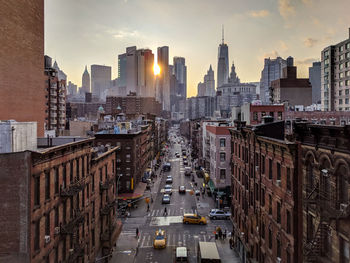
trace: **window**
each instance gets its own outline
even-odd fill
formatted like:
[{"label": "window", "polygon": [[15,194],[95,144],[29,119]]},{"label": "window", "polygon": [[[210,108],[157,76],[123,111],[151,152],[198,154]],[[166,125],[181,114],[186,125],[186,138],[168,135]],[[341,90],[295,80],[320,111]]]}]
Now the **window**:
[{"label": "window", "polygon": [[350,76],[350,71],[346,71],[346,73],[345,73],[347,77]]},{"label": "window", "polygon": [[277,202],[277,223],[279,223],[280,225],[281,221],[281,203],[279,202]]},{"label": "window", "polygon": [[287,167],[287,174],[286,178],[287,182],[287,190],[290,191],[291,191],[291,176],[290,171],[291,171],[289,167]]},{"label": "window", "polygon": [[281,181],[281,164],[279,163],[277,163],[277,183]]},{"label": "window", "polygon": [[224,169],[220,169],[220,179],[226,179],[226,170]]},{"label": "window", "polygon": [[278,120],[282,120],[282,112],[279,111],[278,114]]},{"label": "window", "polygon": [[261,190],[261,204],[263,208],[265,205],[265,190],[263,187]]},{"label": "window", "polygon": [[272,232],[269,226],[269,242],[268,240],[269,244],[269,249],[272,249]]},{"label": "window", "polygon": [[287,217],[286,219],[287,223],[287,227],[286,225],[287,229],[287,233],[290,234],[291,234],[291,214],[288,209],[287,211],[286,209],[287,213],[286,211]]},{"label": "window", "polygon": [[48,199],[50,199],[50,172],[45,172],[45,197],[46,201]]},{"label": "window", "polygon": [[45,218],[45,235],[48,235],[49,237],[50,233],[50,212],[48,212]]},{"label": "window", "polygon": [[307,227],[306,225],[307,231],[307,240],[310,241],[314,238],[314,222],[313,222],[314,220],[312,215],[308,214],[307,217]]},{"label": "window", "polygon": [[220,147],[225,147],[226,141],[226,139],[225,138],[221,138],[220,141]]},{"label": "window", "polygon": [[343,78],[344,76],[344,72],[340,72],[342,73],[339,73],[339,78]]},{"label": "window", "polygon": [[281,258],[281,242],[278,238],[277,240],[277,257],[280,258]]},{"label": "window", "polygon": [[269,178],[271,181],[272,177],[272,159],[269,159]]},{"label": "window", "polygon": [[226,153],[220,153],[220,161],[222,162],[226,161]]},{"label": "window", "polygon": [[272,197],[269,193],[269,215],[272,215]]},{"label": "window", "polygon": [[34,204],[35,206],[39,206],[40,204],[40,176],[36,176],[34,179]]},{"label": "window", "polygon": [[105,177],[107,181],[108,176],[108,172],[107,163],[105,166]]},{"label": "window", "polygon": [[350,247],[348,242],[342,238],[340,236],[340,255],[341,263],[346,263],[350,262]]},{"label": "window", "polygon": [[40,249],[40,218],[39,220],[35,222],[34,239],[34,249],[35,251]]},{"label": "window", "polygon": [[253,112],[253,120],[256,121],[258,120],[258,113],[257,112]]},{"label": "window", "polygon": [[91,189],[92,187],[91,192],[94,193],[95,191],[95,173],[93,173],[92,176],[92,184]]},{"label": "window", "polygon": [[64,163],[62,172],[63,182],[63,188],[65,188],[67,184],[66,170],[66,166]]},{"label": "window", "polygon": [[92,247],[95,247],[95,229],[91,229],[92,243]]},{"label": "window", "polygon": [[261,155],[261,168],[262,174],[265,174],[265,156],[263,155]]},{"label": "window", "polygon": [[346,80],[345,83],[346,86],[350,86],[350,80]]},{"label": "window", "polygon": [[339,90],[339,96],[343,95],[342,94],[342,90]]},{"label": "window", "polygon": [[54,184],[55,182],[55,194],[58,194],[59,192],[59,170],[57,166],[55,169],[54,182],[55,180]]},{"label": "window", "polygon": [[265,224],[266,223],[262,222],[261,229],[261,235],[262,239],[265,239]]},{"label": "window", "polygon": [[95,201],[92,201],[92,219],[95,219]]},{"label": "window", "polygon": [[342,99],[339,99],[339,103],[340,105],[344,103],[343,102]]},{"label": "window", "polygon": [[347,97],[345,100],[345,104],[349,104],[349,99]]}]

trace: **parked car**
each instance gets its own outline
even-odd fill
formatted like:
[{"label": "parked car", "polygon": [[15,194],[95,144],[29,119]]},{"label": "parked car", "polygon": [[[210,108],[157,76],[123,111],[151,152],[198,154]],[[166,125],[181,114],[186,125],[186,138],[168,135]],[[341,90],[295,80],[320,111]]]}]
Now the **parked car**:
[{"label": "parked car", "polygon": [[183,223],[186,224],[201,224],[199,225],[207,224],[206,218],[202,216],[195,214],[184,214],[183,219]]},{"label": "parked car", "polygon": [[223,211],[225,210],[216,209],[212,209],[209,214],[209,218],[212,219],[229,219],[231,215],[231,213],[229,212]]},{"label": "parked car", "polygon": [[166,248],[166,235],[164,230],[159,229],[159,230],[156,231],[153,243],[153,247],[156,249],[159,249]]},{"label": "parked car", "polygon": [[200,196],[200,190],[196,189],[198,190],[195,190],[195,194],[196,196]]},{"label": "parked car", "polygon": [[162,200],[162,204],[170,204],[170,195],[168,194],[164,194]]},{"label": "parked car", "polygon": [[185,186],[179,186],[179,193],[186,193],[186,190]]}]

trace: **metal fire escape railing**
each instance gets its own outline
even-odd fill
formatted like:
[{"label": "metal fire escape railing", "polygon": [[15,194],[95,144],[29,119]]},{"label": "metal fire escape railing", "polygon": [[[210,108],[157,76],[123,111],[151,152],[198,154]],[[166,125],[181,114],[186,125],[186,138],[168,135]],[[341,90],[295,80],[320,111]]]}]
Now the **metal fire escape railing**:
[{"label": "metal fire escape railing", "polygon": [[115,177],[112,177],[108,179],[104,182],[100,182],[100,189],[101,191],[106,190],[108,190],[111,185],[115,182]]},{"label": "metal fire escape railing", "polygon": [[101,241],[110,241],[113,233],[117,225],[116,221],[113,221],[113,222],[109,224],[109,225],[101,235]]},{"label": "metal fire escape railing", "polygon": [[60,229],[60,233],[63,234],[74,234],[77,227],[84,222],[85,219],[84,214],[81,210],[74,210],[73,217],[68,223],[64,224],[61,223]]},{"label": "metal fire escape railing", "polygon": [[304,247],[304,256],[306,262],[318,262],[318,257],[322,256],[322,253],[324,253],[324,243],[328,236],[330,229],[330,225],[333,220],[337,221],[340,219],[346,219],[350,217],[350,206],[349,202],[345,204],[345,203],[334,205],[336,196],[332,197],[330,195],[330,191],[325,190],[324,185],[321,179],[321,182],[316,184],[313,188],[307,187],[307,195],[304,201],[305,205],[308,207],[315,204],[318,211],[319,219],[319,223],[313,236],[310,240],[305,241],[303,245]]},{"label": "metal fire escape railing", "polygon": [[61,185],[60,189],[60,193],[61,197],[70,197],[75,195],[81,191],[82,191],[85,186],[85,178],[81,178],[80,180],[76,180],[76,179],[70,184],[66,187],[64,187]]},{"label": "metal fire escape railing", "polygon": [[67,261],[65,262],[69,263],[73,263],[77,262],[77,261],[79,257],[83,257],[85,253],[85,245],[83,243],[79,243],[75,242],[72,249],[69,250],[69,256]]},{"label": "metal fire escape railing", "polygon": [[101,215],[109,215],[110,211],[113,209],[116,203],[115,200],[109,201],[109,199],[106,203],[100,210]]}]

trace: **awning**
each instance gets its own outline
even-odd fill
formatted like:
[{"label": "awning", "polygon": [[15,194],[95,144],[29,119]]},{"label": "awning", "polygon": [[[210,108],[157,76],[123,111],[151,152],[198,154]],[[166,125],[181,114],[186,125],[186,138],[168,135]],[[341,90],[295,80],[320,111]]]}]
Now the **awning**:
[{"label": "awning", "polygon": [[125,200],[132,199],[134,200],[142,197],[146,188],[146,186],[147,184],[141,182],[140,181],[134,190],[134,192],[130,193],[118,193],[117,199],[120,200]]},{"label": "awning", "polygon": [[217,194],[217,196],[222,196],[226,195],[226,193],[221,191],[218,191]]},{"label": "awning", "polygon": [[208,183],[208,185],[210,189],[211,192],[213,193],[215,190],[215,186],[212,180],[210,179]]}]

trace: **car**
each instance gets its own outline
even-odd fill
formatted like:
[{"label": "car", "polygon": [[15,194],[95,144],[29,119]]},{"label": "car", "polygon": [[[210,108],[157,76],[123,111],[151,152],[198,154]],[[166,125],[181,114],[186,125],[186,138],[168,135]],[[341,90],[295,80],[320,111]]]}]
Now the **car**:
[{"label": "car", "polygon": [[192,172],[192,168],[187,166],[186,168],[185,166],[185,176],[190,176]]},{"label": "car", "polygon": [[201,224],[199,225],[207,224],[207,221],[205,217],[195,214],[184,214],[183,219],[183,223],[186,224]]},{"label": "car", "polygon": [[164,194],[162,200],[162,204],[170,204],[170,195],[168,194]]},{"label": "car", "polygon": [[158,229],[155,234],[154,240],[153,243],[153,247],[156,249],[161,249],[166,248],[166,243],[167,243],[165,231],[160,229]]},{"label": "car", "polygon": [[172,179],[172,177],[173,176],[169,175],[167,177],[168,180],[169,178]]},{"label": "car", "polygon": [[186,190],[185,186],[179,186],[179,193],[186,193]]},{"label": "car", "polygon": [[164,193],[167,194],[172,195],[172,186],[170,185],[165,185],[164,189]]},{"label": "car", "polygon": [[209,214],[209,218],[212,219],[229,219],[231,215],[231,213],[229,212],[225,212],[224,210],[216,209],[212,209]]},{"label": "car", "polygon": [[177,247],[176,250],[175,254],[176,258],[175,262],[188,262],[188,258],[187,247]]},{"label": "car", "polygon": [[200,196],[200,190],[196,189],[198,190],[195,190],[195,194],[196,196]]},{"label": "car", "polygon": [[166,180],[166,184],[172,184],[173,183],[173,179],[171,178],[167,178]]},{"label": "car", "polygon": [[184,160],[183,163],[184,165],[188,165],[188,161],[186,160]]}]

